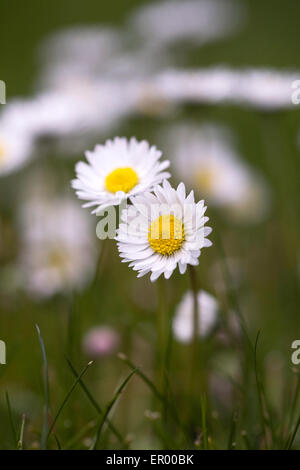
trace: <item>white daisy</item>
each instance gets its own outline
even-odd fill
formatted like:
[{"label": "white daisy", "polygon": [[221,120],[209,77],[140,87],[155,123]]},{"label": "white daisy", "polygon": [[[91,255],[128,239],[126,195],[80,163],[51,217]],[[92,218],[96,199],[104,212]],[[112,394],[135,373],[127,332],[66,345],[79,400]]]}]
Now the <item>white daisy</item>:
[{"label": "white daisy", "polygon": [[209,219],[204,216],[206,209],[203,201],[195,203],[193,191],[187,196],[185,187],[182,182],[177,189],[172,188],[165,179],[163,185],[154,187],[154,193],[145,193],[130,199],[133,205],[123,210],[121,216],[121,221],[116,238],[120,255],[124,262],[130,262],[129,266],[138,272],[138,278],[151,272],[150,281],[155,281],[162,273],[168,280],[178,264],[181,275],[185,272],[188,264],[193,265],[198,265],[202,248],[213,244],[206,238],[211,232],[211,228],[204,226]]},{"label": "white daisy", "polygon": [[2,125],[0,124],[0,176],[8,174],[22,167],[31,157],[33,152],[33,145],[32,140],[28,134],[24,132],[21,132],[17,129],[14,130],[11,126]]},{"label": "white daisy", "polygon": [[177,173],[196,189],[212,205],[223,208],[238,220],[253,222],[261,220],[266,213],[269,206],[269,192],[265,182],[260,175],[250,168],[239,156],[234,144],[231,133],[227,129],[211,124],[206,124],[199,127],[192,124],[187,124],[172,127],[165,135],[166,146],[174,157],[174,165]]},{"label": "white daisy", "polygon": [[293,106],[292,97],[292,84],[297,78],[297,73],[287,71],[283,72],[270,69],[232,69],[221,66],[214,66],[212,67],[195,69],[191,70],[177,69],[166,70],[157,75],[153,80],[158,93],[166,100],[177,103],[186,103],[227,104],[229,103],[247,106],[259,109],[270,111],[278,109],[290,108]]},{"label": "white daisy", "polygon": [[[193,335],[193,323],[194,301],[193,293],[188,290],[177,307],[173,321],[173,327],[174,337],[180,342],[184,342],[184,343],[192,341]],[[198,306],[199,328],[198,334],[203,337],[209,334],[216,321],[219,308],[217,300],[211,295],[205,291],[202,290],[197,293]]]},{"label": "white daisy", "polygon": [[50,87],[59,88],[65,88],[67,83],[72,79],[87,78],[97,79],[102,75],[106,73],[110,63],[116,56],[123,55],[124,37],[118,30],[112,28],[99,26],[76,27],[66,28],[55,32],[49,36],[44,40],[40,49],[39,54],[42,64],[42,75],[40,81],[41,85],[46,89]]},{"label": "white daisy", "polygon": [[169,165],[169,161],[158,162],[162,154],[155,146],[149,146],[148,142],[144,141],[138,142],[135,138],[127,139],[118,137],[113,140],[106,141],[105,145],[97,145],[93,151],[86,151],[86,157],[89,163],[79,162],[76,166],[77,179],[72,180],[72,185],[80,199],[88,201],[82,207],[89,207],[96,206],[92,213],[97,213],[110,206],[114,205],[118,205],[127,198],[152,189],[153,186],[160,183],[164,179],[170,177],[170,174],[164,171]]},{"label": "white daisy", "polygon": [[43,198],[30,196],[21,207],[19,218],[19,232],[21,236],[20,269],[24,277],[23,285],[32,294],[37,297],[49,297],[59,292],[83,287],[91,278],[95,271],[96,262],[93,229],[89,218],[74,201],[67,198]]},{"label": "white daisy", "polygon": [[132,16],[131,25],[137,32],[149,44],[153,43],[158,45],[167,46],[180,41],[187,40],[200,44],[225,36],[235,30],[239,25],[244,12],[242,7],[238,2],[227,0],[185,0],[184,2],[173,0],[167,0],[143,6]]},{"label": "white daisy", "polygon": [[[31,99],[15,100],[5,107],[1,117],[1,121],[4,127],[11,129],[14,133],[20,132],[38,144],[42,138],[51,138],[51,142],[70,153],[77,151],[76,141],[82,143],[82,137],[90,138],[99,134],[110,132],[119,122],[124,117],[133,111],[136,99],[136,92],[133,85],[128,83],[121,85],[115,81],[101,80],[96,81],[86,80],[77,80],[74,77],[73,82],[69,81],[64,89],[48,91],[37,95]],[[75,143],[74,148],[68,144],[68,139]]]}]

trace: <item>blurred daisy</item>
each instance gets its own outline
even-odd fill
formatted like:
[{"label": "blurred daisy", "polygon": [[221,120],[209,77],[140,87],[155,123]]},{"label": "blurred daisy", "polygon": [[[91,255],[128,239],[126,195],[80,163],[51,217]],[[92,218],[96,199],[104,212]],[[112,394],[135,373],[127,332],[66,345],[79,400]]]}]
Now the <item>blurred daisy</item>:
[{"label": "blurred daisy", "polygon": [[61,291],[69,291],[75,288],[82,288],[91,278],[95,269],[95,260],[94,239],[90,220],[77,204],[67,198],[44,199],[39,198],[27,200],[21,208],[20,219],[21,251],[20,258],[21,270],[24,276],[24,284],[29,292],[38,297],[48,297]]},{"label": "blurred daisy", "polygon": [[123,210],[121,216],[122,223],[120,224],[116,238],[120,255],[124,262],[130,262],[129,266],[138,272],[138,277],[151,273],[150,281],[155,281],[162,273],[168,280],[178,265],[181,275],[185,272],[188,264],[198,266],[201,249],[212,244],[206,237],[211,233],[211,228],[204,226],[209,219],[204,216],[206,209],[203,201],[195,203],[193,191],[187,197],[185,187],[182,182],[176,190],[164,179],[163,185],[154,187],[154,194],[147,193],[131,198],[132,206]]},{"label": "blurred daisy", "polygon": [[158,2],[141,7],[132,17],[131,24],[139,34],[148,43],[153,43],[165,46],[177,42],[185,40],[189,40],[199,44],[207,42],[220,37],[226,36],[237,28],[243,15],[243,10],[237,2],[226,0],[186,0],[183,2],[174,0],[168,1]]},{"label": "blurred daisy", "polygon": [[25,165],[25,164],[31,157],[33,153],[33,144],[30,135],[20,131],[10,126],[0,124],[0,176],[5,175],[17,170]]},{"label": "blurred daisy", "polygon": [[230,214],[239,220],[252,221],[259,221],[265,215],[269,205],[269,192],[263,179],[246,165],[239,157],[234,147],[231,134],[223,128],[209,124],[198,127],[189,124],[181,126],[174,126],[166,135],[166,139],[169,144],[170,153],[174,156],[174,164],[178,175],[183,178],[213,205],[226,208]]},{"label": "blurred daisy", "polygon": [[241,71],[238,79],[239,83],[239,88],[240,100],[243,101],[251,106],[269,110],[284,108],[288,108],[293,106],[292,98],[292,83],[299,77],[298,73],[286,71],[278,71],[270,69],[262,69],[248,69]]},{"label": "blurred daisy", "polygon": [[83,349],[86,355],[93,358],[101,357],[109,355],[116,351],[119,344],[119,336],[117,332],[113,329],[109,327],[102,326],[100,327],[96,327],[92,329],[87,332],[83,339]]},{"label": "blurred daisy", "polygon": [[77,179],[72,180],[72,185],[80,199],[88,201],[82,207],[89,207],[96,206],[92,213],[97,213],[110,206],[114,205],[118,205],[127,198],[138,194],[147,190],[151,190],[153,186],[159,183],[164,179],[171,175],[164,171],[169,165],[169,161],[158,162],[162,154],[155,146],[149,146],[148,142],[144,141],[138,142],[135,138],[127,139],[118,137],[113,140],[106,141],[105,145],[97,145],[93,151],[86,151],[86,157],[89,163],[79,162],[76,166]]},{"label": "blurred daisy", "polygon": [[284,108],[289,108],[293,106],[292,99],[292,84],[297,78],[297,74],[290,72],[283,72],[270,69],[232,69],[218,66],[199,69],[189,70],[174,69],[163,71],[154,78],[154,83],[159,94],[166,100],[177,103],[192,103],[225,104],[230,103],[247,106],[268,111]]},{"label": "blurred daisy", "polygon": [[116,29],[94,25],[96,26],[83,26],[67,28],[56,32],[47,37],[42,44],[39,55],[42,63],[42,76],[40,80],[41,85],[45,88],[65,88],[75,77],[75,80],[87,78],[90,79],[97,79],[107,71],[110,62],[116,56],[122,55],[124,41],[124,37]]},{"label": "blurred daisy", "polygon": [[[192,292],[188,290],[177,307],[173,321],[173,330],[174,336],[178,341],[186,343],[192,341],[193,335],[193,322],[194,300]],[[218,314],[219,306],[217,300],[211,295],[205,291],[202,290],[197,293],[199,324],[199,330],[198,334],[203,337],[209,334],[216,322]]]},{"label": "blurred daisy", "polygon": [[[131,85],[121,87],[117,82],[97,81],[99,82],[79,81],[73,79],[72,86],[56,91],[49,91],[38,95],[29,100],[16,100],[6,106],[1,117],[4,127],[11,129],[13,133],[19,133],[36,144],[42,143],[54,145],[70,154],[82,149],[83,142],[100,133],[107,133],[125,116],[132,112],[136,98],[136,93]],[[72,139],[73,144],[68,146],[68,140]],[[43,150],[47,150],[47,146],[44,145]]]}]

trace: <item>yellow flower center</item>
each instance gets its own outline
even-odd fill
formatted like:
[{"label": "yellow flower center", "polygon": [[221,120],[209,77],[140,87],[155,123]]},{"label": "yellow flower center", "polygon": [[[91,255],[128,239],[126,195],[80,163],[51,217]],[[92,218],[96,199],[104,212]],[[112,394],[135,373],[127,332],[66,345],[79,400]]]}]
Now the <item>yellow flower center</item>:
[{"label": "yellow flower center", "polygon": [[197,172],[196,177],[196,181],[198,185],[200,190],[205,192],[206,193],[210,193],[213,189],[215,177],[214,171],[210,168],[205,168]]},{"label": "yellow flower center", "polygon": [[136,186],[138,182],[138,175],[133,169],[129,167],[123,168],[118,168],[113,171],[106,177],[105,184],[106,189],[110,192],[115,193],[119,191],[128,192]]},{"label": "yellow flower center", "polygon": [[48,255],[48,262],[51,267],[58,270],[63,271],[65,270],[67,263],[67,257],[66,253],[61,250],[57,249],[53,249]]},{"label": "yellow flower center", "polygon": [[148,233],[148,240],[151,247],[154,251],[163,255],[169,256],[181,248],[185,238],[184,227],[181,221],[176,218],[172,215],[162,215],[151,223]]}]

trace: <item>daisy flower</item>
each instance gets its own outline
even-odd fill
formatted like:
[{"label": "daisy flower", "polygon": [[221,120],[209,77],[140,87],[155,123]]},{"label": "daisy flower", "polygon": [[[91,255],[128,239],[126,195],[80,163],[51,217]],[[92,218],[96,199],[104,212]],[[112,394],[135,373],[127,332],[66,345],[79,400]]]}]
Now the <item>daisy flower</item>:
[{"label": "daisy flower", "polygon": [[[186,343],[192,341],[193,337],[193,322],[194,300],[193,293],[189,290],[183,297],[176,310],[173,322],[173,327],[174,337],[180,342]],[[203,290],[197,292],[199,327],[198,335],[204,337],[210,332],[216,321],[219,308],[217,300],[211,295],[205,291]]]},{"label": "daisy flower", "polygon": [[253,222],[259,222],[265,215],[269,206],[269,191],[263,178],[245,163],[240,157],[235,147],[231,133],[225,128],[211,124],[206,124],[199,127],[192,124],[173,126],[165,135],[166,145],[174,157],[174,165],[178,175],[182,177],[198,191],[212,206],[224,208],[229,215],[238,221]]},{"label": "daisy flower", "polygon": [[236,30],[240,25],[240,20],[243,20],[244,14],[244,10],[238,2],[226,0],[185,0],[184,2],[176,0],[166,0],[162,2],[156,2],[142,7],[133,14],[130,25],[147,43],[152,43],[166,47],[180,41],[189,41],[198,44],[202,44],[228,35]]},{"label": "daisy flower", "polygon": [[82,288],[89,282],[94,274],[96,266],[95,249],[92,225],[89,218],[74,201],[66,197],[43,197],[29,196],[21,206],[19,217],[19,232],[22,236],[19,264],[20,270],[24,277],[24,286],[28,292],[37,298],[47,298],[59,292]]},{"label": "daisy flower", "polygon": [[33,149],[33,143],[31,137],[26,133],[15,130],[9,126],[3,125],[0,129],[0,176],[8,174],[18,169],[23,166],[29,160],[32,155]]},{"label": "daisy flower", "polygon": [[89,201],[82,206],[87,207],[97,206],[91,213],[98,213],[109,206],[118,205],[127,198],[152,189],[153,186],[160,183],[163,179],[171,177],[169,173],[164,171],[169,165],[169,161],[158,162],[162,154],[155,146],[150,146],[145,140],[138,142],[135,138],[127,139],[118,137],[113,140],[106,141],[105,145],[96,145],[94,151],[87,151],[86,156],[88,163],[81,162],[77,163],[76,167],[77,179],[72,180],[72,185],[80,199]]},{"label": "daisy flower", "polygon": [[298,78],[295,72],[287,71],[283,72],[273,69],[265,69],[261,68],[253,69],[246,68],[242,69],[236,69],[220,66],[210,66],[212,67],[193,69],[178,69],[174,68],[163,71],[154,77],[154,82],[158,93],[167,101],[180,104],[185,103],[192,103],[219,104],[224,105],[229,104],[240,105],[248,107],[270,111],[278,109],[287,109],[293,107],[292,97],[293,93],[292,84]]},{"label": "daisy flower", "polygon": [[112,60],[123,53],[124,39],[118,30],[109,27],[93,26],[86,27],[74,27],[62,29],[51,34],[44,40],[40,48],[39,55],[42,66],[42,75],[40,79],[40,83],[44,89],[53,88],[65,88],[66,84],[72,79],[87,78],[97,79],[102,75],[106,73]]},{"label": "daisy flower", "polygon": [[130,262],[129,266],[138,272],[138,278],[151,273],[150,281],[155,281],[162,273],[166,279],[169,279],[178,264],[180,273],[184,274],[188,265],[198,265],[201,249],[212,244],[206,237],[211,233],[211,228],[204,226],[209,219],[204,216],[206,209],[203,200],[195,204],[193,190],[187,197],[184,183],[180,183],[177,189],[172,188],[168,181],[164,180],[163,185],[154,187],[154,195],[148,192],[130,199],[133,205],[123,210],[121,216],[121,221],[116,238],[120,255],[124,262]]}]

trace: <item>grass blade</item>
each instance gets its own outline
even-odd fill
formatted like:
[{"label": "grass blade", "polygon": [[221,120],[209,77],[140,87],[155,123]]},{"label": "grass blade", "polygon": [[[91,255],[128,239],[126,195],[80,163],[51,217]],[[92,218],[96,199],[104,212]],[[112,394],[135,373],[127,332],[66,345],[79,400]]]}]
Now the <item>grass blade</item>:
[{"label": "grass blade", "polygon": [[267,450],[269,446],[269,438],[270,436],[268,430],[268,422],[264,406],[264,391],[261,384],[259,377],[257,361],[257,352],[258,342],[260,335],[261,331],[259,330],[256,337],[254,348],[254,362],[255,376],[258,396],[261,419],[262,427],[265,438],[265,443]]},{"label": "grass blade", "polygon": [[103,426],[110,411],[124,389],[129,382],[131,378],[137,371],[137,369],[134,369],[126,378],[122,383],[111,400],[106,406],[103,416],[98,427],[94,443],[91,448],[90,450],[96,450]]},{"label": "grass blade", "polygon": [[128,365],[131,369],[136,371],[136,373],[148,386],[156,396],[159,400],[164,402],[165,400],[163,396],[158,390],[153,383],[142,371],[135,367],[135,366],[127,357],[127,356],[122,353],[118,354],[119,359],[120,359]]},{"label": "grass blade", "polygon": [[[118,356],[121,360],[127,364],[131,369],[136,371],[137,376],[139,376],[145,383],[153,393],[163,404],[165,408],[170,410],[171,415],[178,426],[182,431],[186,439],[188,434],[178,415],[176,408],[165,399],[165,398],[159,391],[150,379],[139,369],[131,362],[125,354],[119,352]],[[168,382],[168,377],[167,380]]]},{"label": "grass blade", "polygon": [[231,274],[226,261],[226,256],[222,239],[219,232],[216,229],[215,237],[216,241],[216,245],[219,251],[222,268],[225,284],[227,288],[228,294],[228,298],[230,302],[233,311],[237,317],[240,326],[247,343],[249,350],[253,352],[253,346],[249,335],[247,330],[247,326],[241,311],[236,290],[234,289],[234,285]]},{"label": "grass blade", "polygon": [[40,332],[39,326],[36,323],[36,327],[39,339],[40,346],[42,354],[44,373],[45,400],[44,416],[42,432],[41,443],[41,449],[44,450],[47,448],[48,422],[49,408],[49,388],[48,369],[48,365],[45,347],[43,339]]},{"label": "grass blade", "polygon": [[236,428],[238,417],[237,412],[233,412],[231,426],[229,435],[228,440],[228,444],[227,446],[228,450],[233,450],[235,447]]},{"label": "grass blade", "polygon": [[57,445],[58,450],[62,450],[62,448],[58,438],[54,433],[54,437]]},{"label": "grass blade", "polygon": [[19,438],[17,446],[18,450],[23,450],[23,443],[24,433],[25,423],[26,415],[24,414],[23,413],[21,425]]},{"label": "grass blade", "polygon": [[14,442],[16,446],[18,442],[16,430],[13,418],[10,401],[9,396],[7,390],[5,394],[9,418],[11,430],[12,432]]},{"label": "grass blade", "polygon": [[[90,392],[87,388],[82,379],[79,379],[79,384],[89,400],[93,406],[96,410],[98,414],[103,414],[103,410],[102,409]],[[108,418],[107,420],[107,424],[110,429],[121,443],[124,445],[126,444],[124,439],[120,433],[111,422]],[[75,378],[79,378],[79,375],[75,368],[69,359],[66,356],[66,360]]]},{"label": "grass blade", "polygon": [[201,408],[202,424],[203,442],[204,450],[208,450],[208,439],[207,430],[206,411],[206,399],[205,395],[201,395]]},{"label": "grass blade", "polygon": [[297,382],[295,391],[292,402],[292,406],[291,406],[289,418],[288,423],[288,431],[292,426],[292,424],[295,416],[298,400],[300,389],[300,374],[298,374],[297,378]]},{"label": "grass blade", "polygon": [[289,450],[290,450],[292,446],[298,431],[300,423],[300,414],[299,417],[297,421],[296,425],[293,432],[288,441],[286,449]]},{"label": "grass blade", "polygon": [[66,449],[64,450],[69,450],[73,447],[82,439],[86,436],[88,432],[93,431],[96,426],[97,423],[95,421],[91,421],[85,426],[73,437],[67,441],[67,442],[64,447]]},{"label": "grass blade", "polygon": [[74,382],[65,397],[57,412],[48,432],[47,439],[48,439],[63,409],[74,390],[81,379],[88,369],[93,363],[93,361],[90,361],[85,367]]}]

